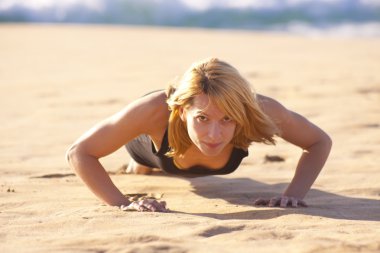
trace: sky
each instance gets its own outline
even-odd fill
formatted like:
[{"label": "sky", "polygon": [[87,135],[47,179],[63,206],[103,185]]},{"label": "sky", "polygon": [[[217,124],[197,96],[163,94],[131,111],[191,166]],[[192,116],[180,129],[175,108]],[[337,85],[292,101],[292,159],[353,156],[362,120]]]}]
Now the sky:
[{"label": "sky", "polygon": [[21,5],[27,8],[34,9],[36,10],[41,9],[55,5],[56,6],[65,7],[63,8],[68,7],[75,4],[80,4],[85,6],[91,9],[96,9],[101,10],[102,6],[102,1],[100,0],[58,0],[60,1],[52,0],[1,0],[0,3],[0,10],[2,10],[10,8],[15,5]]},{"label": "sky", "polygon": [[[333,3],[342,2],[348,0],[177,0],[182,2],[189,7],[198,10],[203,10],[207,9],[211,7],[220,7],[241,8],[248,7],[255,8],[270,7],[277,4],[282,3],[286,3],[286,5],[296,5],[301,3],[314,2],[320,2]],[[17,4],[32,9],[39,9],[48,7],[53,5],[65,8],[71,5],[76,4],[80,4],[92,9],[101,11],[104,0],[34,0],[0,0],[0,9],[7,9]],[[371,5],[380,6],[380,0],[358,0],[356,1]],[[153,0],[156,1],[166,1],[164,0]]]}]

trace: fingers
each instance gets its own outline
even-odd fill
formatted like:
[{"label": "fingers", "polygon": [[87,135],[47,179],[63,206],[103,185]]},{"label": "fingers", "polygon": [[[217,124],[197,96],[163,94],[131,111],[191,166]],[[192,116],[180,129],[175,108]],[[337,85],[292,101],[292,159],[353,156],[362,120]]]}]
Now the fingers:
[{"label": "fingers", "polygon": [[167,211],[166,206],[166,202],[163,201],[159,202],[155,200],[151,199],[147,199],[137,202],[137,203],[139,207],[138,211],[144,211],[161,212],[165,212]]},{"label": "fingers", "polygon": [[143,200],[146,202],[142,204],[150,210],[150,211],[157,212],[165,212],[167,211],[166,206],[166,202],[164,201],[159,202],[155,200],[146,199],[148,200]]},{"label": "fingers", "polygon": [[265,206],[267,206],[269,204],[269,200],[260,198],[259,198],[254,201],[254,205]]},{"label": "fingers", "polygon": [[141,203],[141,201],[137,202],[135,201],[131,203],[132,207],[136,210],[140,212],[147,211],[148,211],[148,208]]},{"label": "fingers", "polygon": [[298,202],[298,206],[304,207],[308,207],[308,205],[306,204],[307,203],[302,200],[299,200]]},{"label": "fingers", "polygon": [[259,198],[254,201],[254,205],[264,206],[275,207],[277,206],[285,208],[288,207],[295,207],[293,208],[300,207],[308,207],[308,205],[302,200],[298,199],[294,197],[283,196],[280,196],[276,197],[272,197],[272,198],[268,200],[268,199]]},{"label": "fingers", "polygon": [[140,206],[144,208],[145,209],[147,209],[143,211],[151,211],[155,212],[157,209],[157,208],[153,201],[150,201],[146,199],[147,200],[142,200],[138,202]]},{"label": "fingers", "polygon": [[274,197],[270,199],[268,206],[271,207],[279,206],[281,199],[281,197]]},{"label": "fingers", "polygon": [[166,202],[164,201],[159,202],[160,204],[161,210],[160,211],[166,212],[167,211],[166,206]]},{"label": "fingers", "polygon": [[298,205],[298,200],[295,198],[292,197],[290,198],[291,202],[291,206],[293,207],[297,207]]},{"label": "fingers", "polygon": [[[296,208],[294,207],[298,207],[299,200],[297,198],[284,196],[282,197],[281,198],[280,207],[285,207],[290,206]],[[303,200],[302,202],[304,203]]]},{"label": "fingers", "polygon": [[289,200],[289,198],[285,196],[283,196],[282,198],[281,196],[280,203],[280,207],[287,207]]},{"label": "fingers", "polygon": [[130,211],[149,212],[167,212],[168,210],[166,207],[166,202],[164,201],[159,202],[153,199],[143,199],[145,200],[135,201],[131,202],[128,206],[123,205],[119,208],[124,211]]}]

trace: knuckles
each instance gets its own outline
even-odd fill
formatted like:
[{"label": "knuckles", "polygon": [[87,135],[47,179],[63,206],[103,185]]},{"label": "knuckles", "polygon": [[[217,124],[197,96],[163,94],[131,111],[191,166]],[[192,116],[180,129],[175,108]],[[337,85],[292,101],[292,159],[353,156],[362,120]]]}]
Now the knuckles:
[{"label": "knuckles", "polygon": [[307,207],[307,204],[302,200],[296,198],[294,197],[283,196],[279,197],[273,197],[269,199],[265,199],[259,198],[254,201],[254,205],[260,206],[279,207]]}]

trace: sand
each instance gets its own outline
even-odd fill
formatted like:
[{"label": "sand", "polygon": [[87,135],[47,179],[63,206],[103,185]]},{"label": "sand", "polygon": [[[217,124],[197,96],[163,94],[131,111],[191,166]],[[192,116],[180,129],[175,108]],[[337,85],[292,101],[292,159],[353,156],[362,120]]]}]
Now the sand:
[{"label": "sand", "polygon": [[[218,31],[190,29],[108,26],[11,25],[0,25],[0,174],[0,252],[230,252],[380,252],[380,50],[380,38],[311,38],[274,34],[263,34],[244,31]],[[302,114],[328,132],[334,141],[333,149],[324,169],[305,199],[310,206],[306,208],[269,208],[252,206],[253,198],[279,195],[292,177],[301,150],[280,140],[277,146],[253,145],[250,149],[250,155],[235,173],[224,176],[213,176],[189,180],[157,174],[148,176],[136,175],[119,175],[112,173],[128,162],[128,156],[123,148],[101,160],[117,186],[125,193],[143,193],[162,194],[172,212],[166,213],[124,212],[115,207],[106,206],[96,199],[68,167],[64,157],[65,151],[75,139],[97,122],[121,109],[130,102],[149,91],[162,88],[177,75],[181,74],[192,62],[212,55],[232,63],[250,81],[258,92],[275,98],[290,109]],[[265,162],[265,155],[276,155],[285,158],[283,162]]]}]

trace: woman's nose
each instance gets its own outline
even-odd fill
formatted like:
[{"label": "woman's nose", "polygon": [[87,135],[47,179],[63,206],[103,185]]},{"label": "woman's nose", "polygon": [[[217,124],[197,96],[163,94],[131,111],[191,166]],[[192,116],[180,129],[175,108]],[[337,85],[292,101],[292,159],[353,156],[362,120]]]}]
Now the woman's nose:
[{"label": "woman's nose", "polygon": [[211,123],[208,131],[208,137],[212,140],[219,140],[221,135],[221,125],[220,127],[219,123],[213,122],[215,123]]}]

